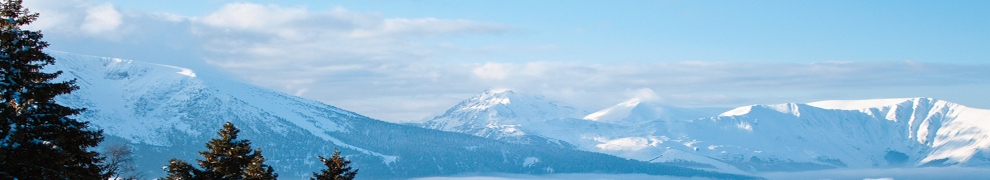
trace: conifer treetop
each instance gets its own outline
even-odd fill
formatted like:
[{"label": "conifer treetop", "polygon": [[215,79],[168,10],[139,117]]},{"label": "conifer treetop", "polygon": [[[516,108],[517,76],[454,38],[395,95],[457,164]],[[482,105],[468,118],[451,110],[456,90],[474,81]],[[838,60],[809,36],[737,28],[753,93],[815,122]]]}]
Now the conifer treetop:
[{"label": "conifer treetop", "polygon": [[318,173],[313,173],[311,180],[351,180],[355,178],[358,171],[358,169],[353,169],[348,165],[352,162],[346,159],[340,155],[340,151],[335,148],[334,152],[331,157],[327,159],[321,156],[318,156],[319,160],[328,168],[323,170]]},{"label": "conifer treetop", "polygon": [[88,122],[81,122],[69,117],[80,113],[83,109],[70,108],[56,103],[54,99],[57,95],[68,94],[79,88],[74,80],[59,82],[51,82],[63,72],[46,73],[41,70],[46,66],[55,63],[55,59],[42,51],[50,44],[42,40],[43,36],[40,31],[21,30],[21,26],[29,24],[39,17],[37,13],[32,13],[21,5],[22,0],[0,0],[0,179],[98,179],[102,177],[99,154],[88,149],[96,146],[103,140],[102,131],[90,129]]},{"label": "conifer treetop", "polygon": [[166,170],[168,173],[168,179],[233,179],[256,180],[267,180],[276,179],[278,176],[270,166],[264,164],[265,160],[260,149],[253,150],[250,145],[250,141],[237,139],[237,135],[241,131],[228,121],[218,133],[219,137],[211,140],[206,144],[207,151],[202,151],[198,153],[206,159],[197,160],[202,170],[193,167],[185,161],[174,159],[169,162],[170,164]]},{"label": "conifer treetop", "polygon": [[27,25],[31,23],[39,17],[39,13],[32,13],[26,8],[22,7],[22,0],[3,0],[1,4],[5,7],[0,10],[0,18],[2,18],[2,21],[0,21],[0,29],[5,31],[10,30],[19,30],[21,26]]}]

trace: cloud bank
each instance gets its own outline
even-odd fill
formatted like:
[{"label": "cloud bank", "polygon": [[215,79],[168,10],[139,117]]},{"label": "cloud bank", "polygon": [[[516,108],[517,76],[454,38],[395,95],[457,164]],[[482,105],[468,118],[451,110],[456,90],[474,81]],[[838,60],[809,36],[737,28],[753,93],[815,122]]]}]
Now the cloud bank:
[{"label": "cloud bank", "polygon": [[543,95],[593,111],[633,98],[642,98],[678,106],[719,107],[788,102],[804,102],[828,99],[848,99],[928,96],[977,107],[990,108],[990,98],[980,94],[979,89],[990,89],[990,64],[961,65],[904,61],[874,62],[822,62],[818,63],[686,61],[626,62],[620,59],[583,62],[567,60],[520,62],[487,58],[493,54],[535,53],[563,48],[559,45],[534,44],[516,47],[501,44],[469,41],[473,38],[511,35],[521,28],[499,23],[429,17],[388,17],[380,13],[351,11],[343,7],[320,9],[249,3],[230,3],[202,16],[186,16],[162,12],[141,12],[103,3],[80,0],[40,0],[26,2],[27,7],[43,16],[29,28],[43,30],[53,49],[77,53],[125,58],[192,68],[199,73],[217,73],[276,90],[320,101],[380,119],[397,122],[416,121],[438,113],[483,90],[494,87],[514,89],[519,92]]}]

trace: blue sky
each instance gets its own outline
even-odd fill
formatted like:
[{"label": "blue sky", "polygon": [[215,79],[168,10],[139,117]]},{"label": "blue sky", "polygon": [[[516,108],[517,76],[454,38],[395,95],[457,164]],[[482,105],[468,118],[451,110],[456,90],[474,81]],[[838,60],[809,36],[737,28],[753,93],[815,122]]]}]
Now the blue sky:
[{"label": "blue sky", "polygon": [[108,1],[120,8],[149,12],[167,12],[187,16],[205,15],[228,3],[244,2],[306,8],[311,11],[319,11],[341,6],[353,11],[379,13],[386,17],[431,17],[447,19],[462,19],[503,24],[512,28],[512,33],[475,37],[458,37],[444,40],[471,46],[556,46],[564,49],[555,52],[533,53],[508,59],[508,61],[560,60],[607,61],[675,61],[694,60],[717,61],[774,61],[793,62],[844,61],[882,61],[911,60],[941,62],[982,63],[989,57],[984,51],[989,48],[990,12],[986,11],[990,2],[982,1],[937,2],[929,1],[821,1],[815,2],[793,1],[638,1],[613,2],[577,1],[498,1],[488,2],[466,1],[276,1],[272,0],[260,1],[181,0],[176,3],[153,1]]},{"label": "blue sky", "polygon": [[982,108],[990,108],[990,98],[984,90],[990,88],[990,10],[990,1],[816,1],[632,1],[612,2],[590,1],[322,1],[268,0],[246,1],[220,0],[135,1],[115,0],[39,0],[25,3],[43,17],[30,28],[42,29],[53,50],[123,58],[189,67],[201,72],[222,74],[254,84],[320,101],[388,121],[414,121],[435,114],[487,88],[510,88],[523,93],[538,94],[594,111],[635,97],[649,96],[662,103],[689,107],[730,106],[839,99],[931,97]]}]

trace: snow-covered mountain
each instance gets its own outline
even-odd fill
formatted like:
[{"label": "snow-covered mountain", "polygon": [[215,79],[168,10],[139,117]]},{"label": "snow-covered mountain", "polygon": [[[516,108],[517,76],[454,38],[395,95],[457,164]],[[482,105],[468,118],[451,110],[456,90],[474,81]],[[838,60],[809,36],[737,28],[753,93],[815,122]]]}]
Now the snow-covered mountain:
[{"label": "snow-covered mountain", "polygon": [[[88,109],[77,119],[91,122],[93,126],[104,130],[105,144],[126,144],[134,147],[138,168],[151,178],[164,176],[161,168],[172,158],[179,158],[192,162],[199,157],[197,152],[206,150],[204,144],[215,135],[225,121],[233,122],[241,131],[240,137],[251,141],[253,147],[262,149],[267,161],[283,179],[298,179],[322,168],[315,156],[331,154],[334,148],[340,148],[344,156],[352,160],[354,166],[360,169],[359,178],[380,179],[491,172],[516,173],[583,172],[666,174],[684,176],[740,177],[660,164],[645,163],[602,154],[536,144],[528,145],[509,143],[468,135],[432,130],[380,121],[325,104],[178,67],[112,58],[105,58],[50,51],[58,62],[46,70],[63,70],[62,79],[76,79],[80,89],[68,95],[58,96],[58,101],[69,106]],[[518,116],[530,116],[541,111],[517,111]]]},{"label": "snow-covered mountain", "polygon": [[[812,106],[828,109],[858,111],[871,116],[884,122],[894,124],[899,132],[887,132],[893,135],[908,139],[910,143],[909,147],[916,143],[925,146],[908,158],[907,165],[934,166],[941,166],[958,164],[968,166],[985,166],[990,165],[990,125],[990,110],[973,108],[950,102],[929,98],[913,98],[911,99],[889,99],[846,101],[822,101],[808,104]],[[890,145],[892,150],[905,150],[902,152],[911,152],[905,147],[895,148],[894,145]]]},{"label": "snow-covered mountain", "polygon": [[705,109],[691,109],[659,104],[654,102],[645,101],[639,98],[634,98],[618,104],[595,112],[584,116],[583,119],[601,122],[624,125],[635,125],[641,123],[649,122],[657,120],[692,120],[700,118],[710,117],[719,114],[721,109],[715,109],[711,108]]},{"label": "snow-covered mountain", "polygon": [[801,170],[840,167],[860,168],[875,167],[902,167],[958,165],[967,166],[987,166],[990,161],[987,151],[990,146],[990,110],[971,108],[949,102],[928,98],[909,98],[842,101],[824,101],[805,104],[790,103],[786,104],[744,106],[725,112],[719,116],[687,123],[657,124],[652,128],[663,132],[666,136],[686,142],[680,149],[697,148],[694,153],[713,158],[735,165],[745,170],[767,171],[772,170]]},{"label": "snow-covered mountain", "polygon": [[[528,119],[528,123],[515,128],[529,135],[566,142],[581,150],[604,153],[641,161],[673,163],[734,173],[772,171],[794,171],[837,168],[907,167],[960,165],[961,166],[990,166],[990,110],[971,108],[949,102],[928,98],[822,101],[805,104],[793,103],[770,105],[755,105],[736,108],[719,114],[704,110],[663,106],[639,101],[635,99],[589,114],[580,119],[571,116],[543,117],[539,119]],[[486,109],[472,109],[477,112],[486,112]],[[489,119],[497,119],[502,117],[485,117]],[[498,111],[516,111],[502,109]]]},{"label": "snow-covered mountain", "polygon": [[583,116],[586,112],[575,109],[560,102],[552,101],[542,97],[517,93],[506,89],[489,89],[480,94],[461,102],[448,110],[443,114],[432,119],[422,125],[427,128],[467,134],[510,142],[536,143],[555,142],[539,136],[534,136],[522,128],[548,119],[559,118],[574,118]]},{"label": "snow-covered mountain", "polygon": [[769,171],[792,171],[846,167],[851,168],[940,166],[990,166],[990,111],[929,98],[822,101],[804,104],[796,103],[745,106],[718,113],[709,110],[672,107],[633,99],[593,113],[577,109],[549,99],[505,90],[490,90],[464,101],[422,126],[437,130],[384,122],[321,103],[178,67],[127,60],[51,52],[59,61],[48,70],[63,70],[62,79],[76,79],[81,89],[57,99],[61,104],[88,109],[77,117],[104,130],[108,144],[128,144],[134,147],[139,168],[151,177],[160,177],[164,172],[160,169],[171,157],[193,161],[224,122],[230,121],[243,131],[241,137],[251,140],[254,147],[263,149],[268,162],[284,178],[302,177],[323,167],[313,157],[330,154],[337,147],[359,168],[363,178],[399,178],[486,172],[524,173],[571,172],[633,173],[741,177],[672,166],[684,166],[733,173]]}]

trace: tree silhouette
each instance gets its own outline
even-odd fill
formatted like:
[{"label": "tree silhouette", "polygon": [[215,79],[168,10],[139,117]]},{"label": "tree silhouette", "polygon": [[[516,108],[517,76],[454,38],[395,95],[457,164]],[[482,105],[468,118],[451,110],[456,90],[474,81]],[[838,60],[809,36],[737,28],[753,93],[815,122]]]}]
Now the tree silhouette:
[{"label": "tree silhouette", "polygon": [[326,159],[322,156],[318,156],[319,160],[327,167],[327,169],[321,170],[320,173],[313,173],[313,177],[311,177],[311,180],[349,180],[354,179],[359,169],[352,169],[349,165],[351,160],[347,160],[340,156],[340,152],[335,148],[334,152],[330,159]]},{"label": "tree silhouette", "polygon": [[252,151],[249,140],[238,140],[236,135],[240,132],[232,123],[227,122],[217,134],[221,137],[213,139],[206,144],[208,151],[203,151],[198,153],[206,159],[204,160],[197,160],[199,165],[203,169],[197,169],[185,161],[174,159],[170,160],[170,164],[166,170],[168,173],[167,179],[208,179],[212,180],[231,179],[242,179],[261,180],[276,179],[277,175],[270,166],[264,164],[265,160],[259,148],[253,152]]},{"label": "tree silhouette", "polygon": [[102,131],[89,129],[88,122],[81,122],[68,117],[79,113],[83,110],[64,106],[55,102],[54,97],[72,92],[78,88],[73,80],[61,82],[53,82],[62,72],[47,73],[41,70],[46,66],[55,63],[55,59],[42,51],[49,44],[41,40],[43,36],[40,31],[21,30],[21,27],[29,24],[38,18],[38,13],[32,13],[22,6],[22,0],[2,0],[0,6],[0,102],[0,157],[0,179],[98,179],[102,177],[99,154],[89,150],[103,140]]}]

